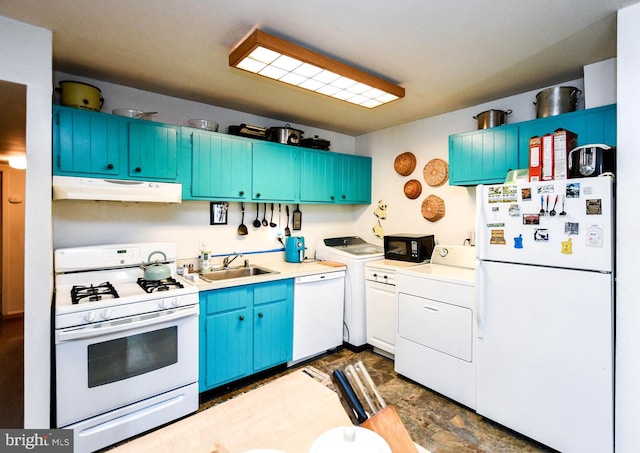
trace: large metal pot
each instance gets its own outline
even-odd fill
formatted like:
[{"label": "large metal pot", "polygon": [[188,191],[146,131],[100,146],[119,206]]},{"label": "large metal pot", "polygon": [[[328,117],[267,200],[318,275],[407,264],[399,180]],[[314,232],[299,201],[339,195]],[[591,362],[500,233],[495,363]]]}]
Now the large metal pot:
[{"label": "large metal pot", "polygon": [[269,139],[272,141],[290,145],[299,146],[301,142],[303,134],[303,131],[291,128],[291,127],[288,123],[283,127],[271,127],[269,130]]},{"label": "large metal pot", "polygon": [[537,114],[537,118],[541,118],[558,115],[564,113],[576,111],[577,101],[583,92],[577,88],[569,86],[558,86],[543,90],[536,94],[536,102],[535,102]]},{"label": "large metal pot", "polygon": [[71,81],[60,81],[59,83],[60,87],[55,89],[60,93],[60,103],[65,106],[69,106],[97,111],[100,111],[104,102],[100,89],[92,85],[84,83]]},{"label": "large metal pot", "polygon": [[506,116],[512,113],[512,110],[502,111],[504,110],[498,110],[490,109],[492,110],[485,111],[472,118],[477,119],[478,126],[476,127],[479,129],[484,129],[502,125],[506,123]]}]

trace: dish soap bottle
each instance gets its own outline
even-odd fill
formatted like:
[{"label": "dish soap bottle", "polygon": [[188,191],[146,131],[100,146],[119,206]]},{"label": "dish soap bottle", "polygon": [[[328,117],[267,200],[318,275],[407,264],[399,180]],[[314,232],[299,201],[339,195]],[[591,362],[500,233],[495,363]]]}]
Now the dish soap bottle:
[{"label": "dish soap bottle", "polygon": [[201,250],[200,254],[201,260],[201,268],[202,272],[205,272],[210,270],[210,256],[211,252],[207,244],[203,243],[201,246]]}]

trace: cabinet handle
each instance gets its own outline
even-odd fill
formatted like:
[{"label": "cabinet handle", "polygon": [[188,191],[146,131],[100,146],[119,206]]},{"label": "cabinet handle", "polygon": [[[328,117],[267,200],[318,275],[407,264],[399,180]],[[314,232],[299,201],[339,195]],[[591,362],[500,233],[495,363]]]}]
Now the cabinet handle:
[{"label": "cabinet handle", "polygon": [[377,273],[374,273],[373,276],[375,278],[377,278],[378,274],[377,276]]},{"label": "cabinet handle", "polygon": [[257,315],[261,318],[264,316],[262,312],[261,312]]},{"label": "cabinet handle", "polygon": [[335,199],[336,198],[332,195],[331,194],[330,198],[333,202]]},{"label": "cabinet handle", "polygon": [[346,195],[343,194],[342,197],[343,200],[346,199]]},{"label": "cabinet handle", "polygon": [[256,198],[259,198],[261,195],[261,193],[256,193]]},{"label": "cabinet handle", "polygon": [[114,165],[112,164],[108,164],[107,167],[107,169],[112,170],[114,167]]},{"label": "cabinet handle", "polygon": [[239,194],[240,196],[244,196],[245,192],[244,191],[240,191]]},{"label": "cabinet handle", "polygon": [[240,321],[242,321],[246,318],[244,316],[240,315],[239,318]]},{"label": "cabinet handle", "polygon": [[140,173],[142,171],[141,167],[137,167],[133,170],[137,173]]}]

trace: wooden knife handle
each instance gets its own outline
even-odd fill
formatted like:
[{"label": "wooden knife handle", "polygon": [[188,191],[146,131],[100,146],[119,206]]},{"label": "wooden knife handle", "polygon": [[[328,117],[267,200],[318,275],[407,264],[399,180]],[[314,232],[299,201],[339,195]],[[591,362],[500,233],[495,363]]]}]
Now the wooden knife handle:
[{"label": "wooden knife handle", "polygon": [[417,449],[408,432],[398,415],[395,409],[392,405],[387,405],[386,407],[359,425],[378,433],[388,443],[391,449],[392,453],[417,453]]}]

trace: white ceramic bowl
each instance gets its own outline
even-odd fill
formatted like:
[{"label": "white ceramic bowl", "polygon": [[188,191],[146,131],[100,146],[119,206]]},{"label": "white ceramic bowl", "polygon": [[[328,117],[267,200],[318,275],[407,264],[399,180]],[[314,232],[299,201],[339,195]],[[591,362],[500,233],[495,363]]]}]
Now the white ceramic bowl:
[{"label": "white ceramic bowl", "polygon": [[365,428],[354,426],[345,426],[332,429],[324,433],[315,440],[309,452],[312,453],[392,453],[391,449],[386,441],[380,435],[373,431]]}]

